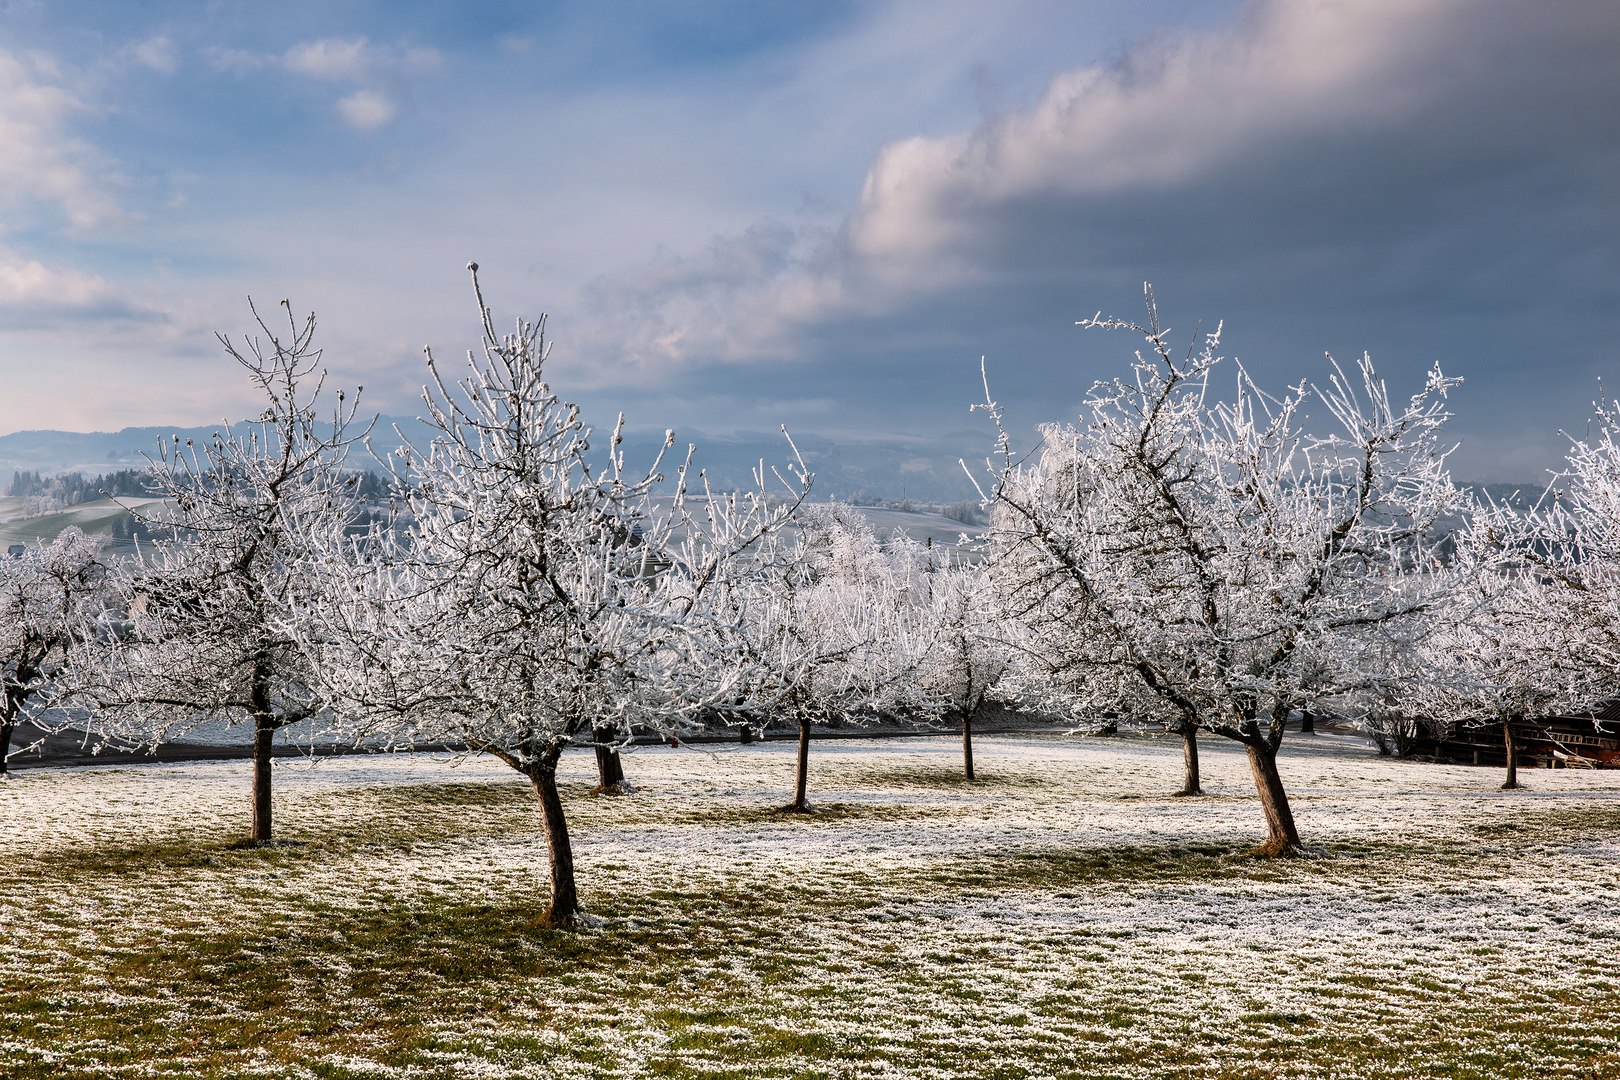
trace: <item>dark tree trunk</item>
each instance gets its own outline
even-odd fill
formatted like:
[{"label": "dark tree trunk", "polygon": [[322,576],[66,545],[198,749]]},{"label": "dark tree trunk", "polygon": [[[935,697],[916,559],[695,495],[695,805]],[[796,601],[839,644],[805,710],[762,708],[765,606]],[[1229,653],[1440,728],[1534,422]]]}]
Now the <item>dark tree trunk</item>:
[{"label": "dark tree trunk", "polygon": [[1270,834],[1266,843],[1257,849],[1257,853],[1275,857],[1295,854],[1301,846],[1284,787],[1276,763],[1276,750],[1264,741],[1245,744],[1248,758]]},{"label": "dark tree trunk", "polygon": [[255,721],[252,791],[252,826],[251,839],[259,844],[272,839],[271,793],[272,789],[272,775],[271,771],[273,738],[276,729],[269,717],[260,715]]},{"label": "dark tree trunk", "polygon": [[1511,723],[1515,717],[1503,722],[1503,733],[1506,755],[1506,777],[1502,790],[1510,790],[1520,788],[1516,778],[1518,751],[1517,743],[1512,730]]},{"label": "dark tree trunk", "polygon": [[964,760],[964,776],[966,781],[975,781],[972,742],[972,724],[974,710],[964,710],[962,716],[962,740]]},{"label": "dark tree trunk", "polygon": [[1301,733],[1315,734],[1315,717],[1309,711],[1302,712],[1301,727]]},{"label": "dark tree trunk", "polygon": [[596,757],[599,773],[599,786],[595,789],[597,793],[618,795],[627,793],[621,759],[617,748],[613,746],[615,731],[607,727],[594,727],[593,734]]},{"label": "dark tree trunk", "polygon": [[560,745],[545,754],[540,761],[530,766],[527,771],[541,808],[546,834],[550,868],[551,904],[542,921],[547,925],[557,927],[571,925],[578,919],[579,911],[571,843],[556,780],[556,768],[562,749]]},{"label": "dark tree trunk", "polygon": [[807,783],[811,730],[811,720],[807,717],[799,719],[799,736],[795,792],[793,801],[783,808],[782,812],[801,813],[808,813],[812,810],[807,797]]},{"label": "dark tree trunk", "polygon": [[0,776],[8,775],[8,759],[15,728],[15,724],[11,722],[0,723]]},{"label": "dark tree trunk", "polygon": [[1197,734],[1198,729],[1195,724],[1183,723],[1180,730],[1182,736],[1184,759],[1184,787],[1174,794],[1178,796],[1194,796],[1202,794],[1198,753]]}]

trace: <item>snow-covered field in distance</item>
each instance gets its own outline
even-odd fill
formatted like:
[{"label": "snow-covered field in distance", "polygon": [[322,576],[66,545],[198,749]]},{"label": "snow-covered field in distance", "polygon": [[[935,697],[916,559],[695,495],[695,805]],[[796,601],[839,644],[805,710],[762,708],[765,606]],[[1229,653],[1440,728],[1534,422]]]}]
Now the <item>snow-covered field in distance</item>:
[{"label": "snow-covered field in distance", "polygon": [[162,509],[163,499],[148,497],[120,497],[116,499],[100,499],[40,515],[24,517],[28,497],[3,495],[0,499],[0,545],[22,543],[32,546],[39,542],[51,543],[64,530],[71,526],[77,526],[88,535],[109,535],[114,522],[132,509],[154,517]]},{"label": "snow-covered field in distance", "polygon": [[[919,542],[931,541],[934,547],[957,551],[981,539],[989,531],[985,525],[971,525],[930,512],[901,510],[872,507],[852,507],[869,521],[880,539],[899,531]],[[967,545],[962,544],[963,536],[967,538]]]}]

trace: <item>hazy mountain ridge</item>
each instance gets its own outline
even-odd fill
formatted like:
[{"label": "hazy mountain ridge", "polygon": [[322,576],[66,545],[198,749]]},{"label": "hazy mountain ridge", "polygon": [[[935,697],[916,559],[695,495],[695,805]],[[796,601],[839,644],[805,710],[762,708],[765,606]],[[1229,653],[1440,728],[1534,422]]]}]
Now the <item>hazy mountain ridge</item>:
[{"label": "hazy mountain ridge", "polygon": [[[945,503],[978,497],[961,464],[964,460],[982,485],[985,481],[985,458],[993,452],[994,432],[960,430],[925,436],[890,435],[865,439],[828,436],[812,432],[794,433],[793,439],[815,477],[814,495],[817,500],[867,498],[886,501],[909,499],[926,503]],[[9,480],[14,470],[34,470],[49,474],[79,470],[87,475],[143,465],[142,452],[156,457],[160,442],[210,439],[221,424],[184,428],[152,426],[126,428],[116,432],[23,431],[0,436],[0,485]],[[671,481],[691,442],[696,444],[695,467],[706,471],[712,488],[720,491],[751,487],[753,473],[763,462],[768,474],[773,466],[785,475],[794,457],[783,434],[742,431],[726,435],[676,429],[676,444],[666,453],[662,470]],[[372,428],[371,443],[380,455],[399,443],[396,429],[410,439],[425,443],[431,434],[416,417],[379,416]],[[1465,484],[1501,502],[1532,503],[1545,491],[1546,479],[1526,482],[1470,481]],[[657,457],[663,431],[639,430],[626,433],[623,445],[626,466],[632,473],[647,469]],[[605,456],[611,428],[598,426],[592,434],[593,455]],[[349,459],[356,469],[381,469],[361,447]]]},{"label": "hazy mountain ridge", "polygon": [[[794,441],[816,479],[813,492],[818,500],[860,497],[942,503],[978,497],[959,463],[964,460],[980,475],[984,459],[993,448],[993,432],[963,430],[931,436],[890,436],[868,439],[835,438],[813,433],[794,434]],[[175,435],[201,443],[223,429],[220,424],[184,428],[156,426],[130,427],[114,432],[23,431],[0,436],[0,483],[18,469],[50,474],[79,471],[88,475],[144,465],[143,453],[156,458],[160,442],[172,446]],[[662,471],[671,481],[691,442],[698,446],[694,466],[705,471],[715,491],[752,487],[754,471],[763,463],[788,475],[787,466],[794,461],[791,448],[781,433],[738,432],[728,436],[676,430],[676,444],[666,453]],[[414,417],[380,416],[372,429],[371,444],[379,454],[398,444],[397,430],[413,441],[429,439],[428,429]],[[627,469],[633,473],[651,467],[662,441],[662,431],[628,431],[622,447]],[[611,429],[599,426],[592,435],[593,453],[605,456]],[[350,465],[361,470],[381,468],[360,448],[351,456]]]}]

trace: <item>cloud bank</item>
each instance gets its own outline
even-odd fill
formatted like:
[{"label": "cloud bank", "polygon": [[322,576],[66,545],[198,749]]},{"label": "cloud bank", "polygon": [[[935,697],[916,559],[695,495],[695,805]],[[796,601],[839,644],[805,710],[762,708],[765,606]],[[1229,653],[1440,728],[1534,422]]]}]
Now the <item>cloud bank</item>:
[{"label": "cloud bank", "polygon": [[245,393],[214,377],[211,329],[241,326],[243,292],[317,308],[338,382],[361,382],[384,411],[412,410],[424,342],[448,352],[469,342],[465,261],[478,259],[497,312],[551,310],[556,380],[595,414],[716,431],[795,429],[923,438],[972,426],[981,354],[1015,424],[1073,416],[1093,379],[1119,373],[1135,343],[1073,326],[1094,311],[1136,316],[1148,280],[1180,334],[1224,317],[1227,347],[1268,387],[1325,373],[1324,349],[1349,359],[1366,348],[1401,393],[1435,361],[1468,380],[1455,396],[1464,476],[1526,480],[1560,457],[1559,427],[1579,427],[1601,374],[1615,381],[1620,335],[1620,25],[1611,0],[1259,0],[1011,0],[992,11],[967,0],[857,0],[831,5],[664,6],[632,21],[596,6],[347,8],[293,0],[281,31],[232,8],[86,2],[68,18],[0,6],[0,321],[10,384],[0,414],[28,418],[70,399],[101,426],[217,417]]},{"label": "cloud bank", "polygon": [[170,316],[135,301],[100,276],[70,268],[52,269],[0,246],[0,329],[25,330],[48,328],[67,322],[79,323],[112,321],[147,323],[165,323]]},{"label": "cloud bank", "polygon": [[[596,281],[589,292],[609,330],[595,346],[628,348],[638,371],[735,383],[715,369],[758,361],[806,368],[774,380],[774,392],[893,366],[893,382],[927,370],[929,352],[967,368],[978,352],[1001,353],[1003,380],[1013,397],[1050,403],[1054,385],[1072,402],[1104,368],[1074,370],[1074,320],[1131,297],[1151,278],[1177,311],[1230,319],[1262,371],[1294,376],[1325,348],[1384,348],[1397,375],[1441,358],[1496,395],[1517,363],[1488,342],[1505,334],[1529,350],[1538,337],[1516,319],[1552,318],[1570,303],[1598,305],[1576,316],[1614,327],[1616,199],[1612,179],[1620,162],[1620,22],[1611,3],[1570,0],[1535,6],[1485,0],[1268,0],[1223,31],[1162,33],[1135,44],[1114,61],[1058,73],[1030,106],[992,116],[972,131],[891,141],[870,162],[855,206],[834,234],[818,237],[768,222],[714,241],[709,250]],[[1598,341],[1564,344],[1559,367],[1579,380],[1602,356]],[[912,398],[942,407],[922,381]],[[1379,313],[1356,335],[1357,310]],[[1388,350],[1396,323],[1407,348]],[[1480,456],[1480,468],[1517,467]]]}]

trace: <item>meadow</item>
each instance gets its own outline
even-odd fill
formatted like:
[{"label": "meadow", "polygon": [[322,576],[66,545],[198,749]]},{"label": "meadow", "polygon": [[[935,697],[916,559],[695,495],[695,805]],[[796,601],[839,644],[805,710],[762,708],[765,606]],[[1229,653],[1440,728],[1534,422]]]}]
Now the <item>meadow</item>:
[{"label": "meadow", "polygon": [[1265,833],[1245,759],[1218,739],[1204,740],[1204,798],[1170,798],[1181,778],[1174,739],[987,736],[976,742],[979,782],[963,783],[956,744],[941,738],[818,743],[810,767],[814,816],[777,816],[792,779],[790,744],[640,750],[625,757],[635,796],[593,798],[594,758],[566,755],[563,784],[589,927],[561,932],[536,925],[547,893],[544,837],[528,783],[498,762],[383,755],[276,764],[276,846],[246,847],[248,762],[21,770],[0,787],[0,1014],[0,1073],[7,1076],[396,1077],[1620,1077],[1620,771],[1528,771],[1526,791],[1500,792],[1497,771],[1383,759],[1351,736],[1289,736],[1280,761],[1309,857],[1274,862],[1245,854]]}]

